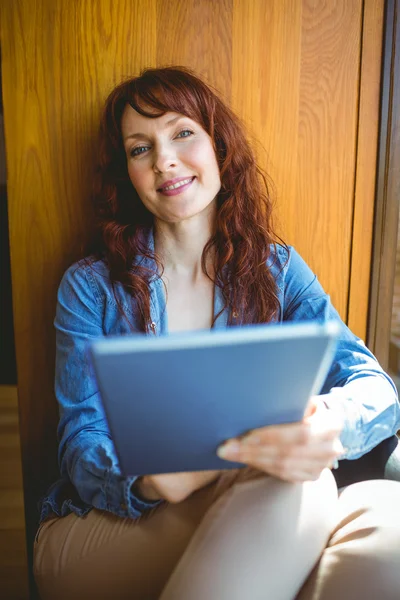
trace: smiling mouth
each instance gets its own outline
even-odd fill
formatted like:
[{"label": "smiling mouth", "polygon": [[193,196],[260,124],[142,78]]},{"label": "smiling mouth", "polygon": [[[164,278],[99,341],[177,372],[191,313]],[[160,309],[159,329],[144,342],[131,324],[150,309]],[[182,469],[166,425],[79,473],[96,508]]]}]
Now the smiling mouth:
[{"label": "smiling mouth", "polygon": [[161,188],[160,187],[158,191],[165,192],[165,191],[169,191],[180,188],[181,187],[191,182],[196,178],[194,177],[190,177],[176,183],[172,185]]}]

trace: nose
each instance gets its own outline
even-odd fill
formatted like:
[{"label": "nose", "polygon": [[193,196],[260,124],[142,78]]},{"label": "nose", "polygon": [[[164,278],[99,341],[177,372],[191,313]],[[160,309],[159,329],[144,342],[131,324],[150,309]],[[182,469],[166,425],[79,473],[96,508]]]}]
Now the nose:
[{"label": "nose", "polygon": [[154,157],[153,170],[160,173],[164,173],[172,169],[177,166],[177,158],[176,154],[173,149],[170,145],[162,145],[156,147],[154,153]]}]

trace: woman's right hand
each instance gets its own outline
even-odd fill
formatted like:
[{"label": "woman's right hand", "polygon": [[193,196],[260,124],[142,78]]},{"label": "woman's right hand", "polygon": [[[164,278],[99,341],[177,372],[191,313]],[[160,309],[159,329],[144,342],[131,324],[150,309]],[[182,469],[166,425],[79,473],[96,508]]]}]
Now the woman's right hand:
[{"label": "woman's right hand", "polygon": [[178,503],[184,500],[195,491],[202,488],[216,480],[220,471],[217,470],[213,471],[202,471],[190,472],[170,473],[155,475],[148,475],[141,477],[135,482],[135,486],[140,496],[147,500],[152,501],[163,499],[171,503]]}]

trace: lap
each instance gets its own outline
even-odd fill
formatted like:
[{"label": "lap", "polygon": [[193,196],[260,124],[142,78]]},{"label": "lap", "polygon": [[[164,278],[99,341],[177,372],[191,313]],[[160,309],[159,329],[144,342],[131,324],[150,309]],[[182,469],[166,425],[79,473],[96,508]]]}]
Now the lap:
[{"label": "lap", "polygon": [[[95,584],[97,598],[119,598],[132,597],[132,591],[127,594],[129,582],[151,598],[157,597],[190,540],[207,507],[206,494],[199,494],[190,501],[177,505],[161,505],[145,517],[137,520],[123,519],[108,512],[93,509],[84,517],[78,517],[74,513],[62,518],[54,518],[45,523],[39,533],[34,554],[34,564],[35,578],[43,599],[54,597],[61,599],[65,591],[65,598],[89,598]],[[68,589],[79,579],[79,591]],[[55,596],[46,590],[57,589]]]},{"label": "lap", "polygon": [[[72,514],[66,517],[50,519],[40,530],[35,548],[34,566],[36,579],[43,599],[52,598],[84,598],[91,597],[95,580],[96,598],[124,597],[149,599],[158,597],[184,552],[207,511],[227,490],[236,484],[258,476],[246,469],[224,473],[217,483],[206,487],[179,504],[167,504],[159,506],[148,515],[135,521],[118,517],[110,513],[94,509],[82,518]],[[400,499],[400,483],[387,481],[371,481],[354,484],[341,492],[337,505],[336,522],[325,553],[334,551],[341,546],[347,548],[353,539],[353,552],[358,553],[365,545],[365,541],[371,528],[391,526],[397,523],[396,534],[399,540],[400,519],[397,513]],[[141,590],[139,596],[134,595],[137,590]]]},{"label": "lap", "polygon": [[[90,597],[95,576],[96,598],[133,598],[133,591],[129,584],[141,591],[139,598],[157,598],[205,514],[218,498],[236,483],[262,476],[249,469],[238,469],[223,472],[216,483],[203,488],[179,504],[161,504],[138,520],[118,517],[109,512],[92,509],[84,518],[71,514],[63,518],[53,517],[40,526],[34,549],[34,574],[43,600],[54,597],[60,599],[73,597],[77,599]],[[79,592],[69,587],[79,580]]]}]

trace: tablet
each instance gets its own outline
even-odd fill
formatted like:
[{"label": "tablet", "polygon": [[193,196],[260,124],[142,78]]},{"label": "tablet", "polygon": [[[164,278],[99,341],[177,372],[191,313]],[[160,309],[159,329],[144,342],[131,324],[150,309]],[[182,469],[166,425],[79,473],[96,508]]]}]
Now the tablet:
[{"label": "tablet", "polygon": [[216,455],[217,447],[224,441],[253,429],[272,424],[295,422],[302,419],[309,397],[320,392],[334,357],[339,326],[333,321],[325,324],[305,323],[274,325],[253,325],[217,330],[175,333],[159,337],[141,334],[101,338],[91,344],[90,350],[99,389],[122,472],[125,476],[187,471],[238,468],[244,464],[225,461]]}]

